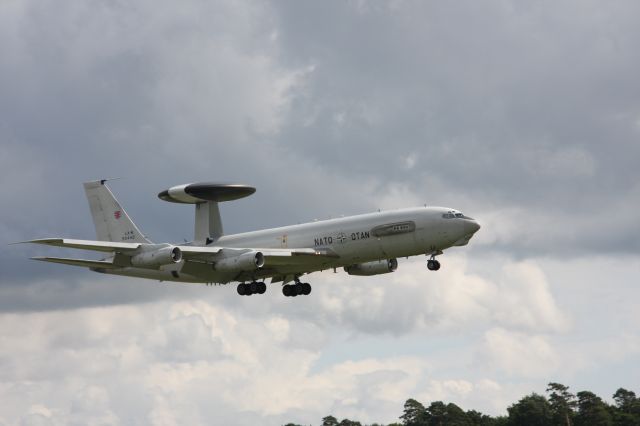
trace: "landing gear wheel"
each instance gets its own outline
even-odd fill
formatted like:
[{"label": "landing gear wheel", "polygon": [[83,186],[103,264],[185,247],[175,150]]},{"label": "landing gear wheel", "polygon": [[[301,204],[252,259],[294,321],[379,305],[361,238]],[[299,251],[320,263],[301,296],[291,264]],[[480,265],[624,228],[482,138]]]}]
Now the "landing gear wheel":
[{"label": "landing gear wheel", "polygon": [[291,292],[292,288],[292,286],[288,285],[286,285],[282,287],[282,292],[284,296],[288,297],[292,296]]},{"label": "landing gear wheel", "polygon": [[258,284],[258,288],[257,292],[260,294],[264,294],[266,291],[266,284],[263,282],[259,282]]},{"label": "landing gear wheel", "polygon": [[311,285],[307,283],[296,282],[295,284],[290,284],[282,287],[282,292],[284,296],[291,297],[295,297],[299,295],[309,295],[312,289]]},{"label": "landing gear wheel", "polygon": [[427,265],[428,269],[432,271],[436,271],[440,269],[440,262],[434,259],[430,259],[429,261],[428,259]]},{"label": "landing gear wheel", "polygon": [[258,293],[259,283],[258,283],[254,281],[249,284],[248,287],[250,290],[250,294],[254,294]]},{"label": "landing gear wheel", "polygon": [[246,291],[246,287],[244,283],[242,283],[237,286],[237,293],[242,296],[246,294],[247,290]]}]

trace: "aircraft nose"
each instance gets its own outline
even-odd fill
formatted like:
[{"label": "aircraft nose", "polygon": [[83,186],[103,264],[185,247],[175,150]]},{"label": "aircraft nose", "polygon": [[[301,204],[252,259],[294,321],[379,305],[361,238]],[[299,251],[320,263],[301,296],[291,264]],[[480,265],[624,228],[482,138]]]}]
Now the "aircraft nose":
[{"label": "aircraft nose", "polygon": [[475,220],[466,220],[465,223],[464,228],[466,233],[468,234],[472,234],[478,231],[481,227]]}]

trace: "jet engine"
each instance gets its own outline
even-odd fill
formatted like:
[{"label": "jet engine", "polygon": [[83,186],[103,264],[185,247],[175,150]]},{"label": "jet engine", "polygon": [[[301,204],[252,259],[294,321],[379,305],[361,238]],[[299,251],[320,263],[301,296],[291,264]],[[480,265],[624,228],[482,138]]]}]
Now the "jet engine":
[{"label": "jet engine", "polygon": [[182,253],[179,247],[173,246],[164,247],[157,250],[145,252],[136,255],[131,258],[131,265],[139,267],[156,267],[180,262],[182,259]]},{"label": "jet engine", "polygon": [[365,276],[369,276],[393,272],[397,269],[398,264],[397,259],[394,258],[392,259],[375,261],[357,264],[344,267],[344,270],[350,275]]},{"label": "jet engine", "polygon": [[254,251],[244,253],[236,256],[224,258],[215,263],[215,269],[219,271],[232,272],[253,271],[262,268],[265,262],[264,256],[262,252]]}]

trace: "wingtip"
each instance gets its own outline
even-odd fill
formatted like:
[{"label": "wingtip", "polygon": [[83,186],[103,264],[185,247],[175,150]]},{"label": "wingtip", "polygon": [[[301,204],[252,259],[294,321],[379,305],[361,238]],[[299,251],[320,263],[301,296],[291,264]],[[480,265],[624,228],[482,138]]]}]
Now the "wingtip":
[{"label": "wingtip", "polygon": [[41,238],[23,241],[17,244],[24,243],[47,244],[57,243],[65,240],[64,239],[64,238],[57,237],[54,237],[50,238]]},{"label": "wingtip", "polygon": [[29,243],[41,243],[44,241],[49,241],[54,239],[48,238],[46,239],[38,239],[21,241],[8,243],[8,245],[9,245],[28,244]]}]

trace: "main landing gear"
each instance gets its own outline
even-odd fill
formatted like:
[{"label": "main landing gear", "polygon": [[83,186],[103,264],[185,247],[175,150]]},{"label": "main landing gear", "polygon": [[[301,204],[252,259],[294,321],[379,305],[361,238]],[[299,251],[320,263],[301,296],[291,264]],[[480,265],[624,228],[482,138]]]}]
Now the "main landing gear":
[{"label": "main landing gear", "polygon": [[295,284],[287,285],[283,286],[282,289],[284,296],[291,297],[295,297],[299,295],[309,295],[312,289],[310,283],[302,283],[296,280]]},{"label": "main landing gear", "polygon": [[239,295],[245,296],[249,296],[253,294],[261,294],[265,293],[266,289],[266,284],[263,282],[256,282],[254,281],[250,283],[240,283],[237,287],[237,291]]}]

